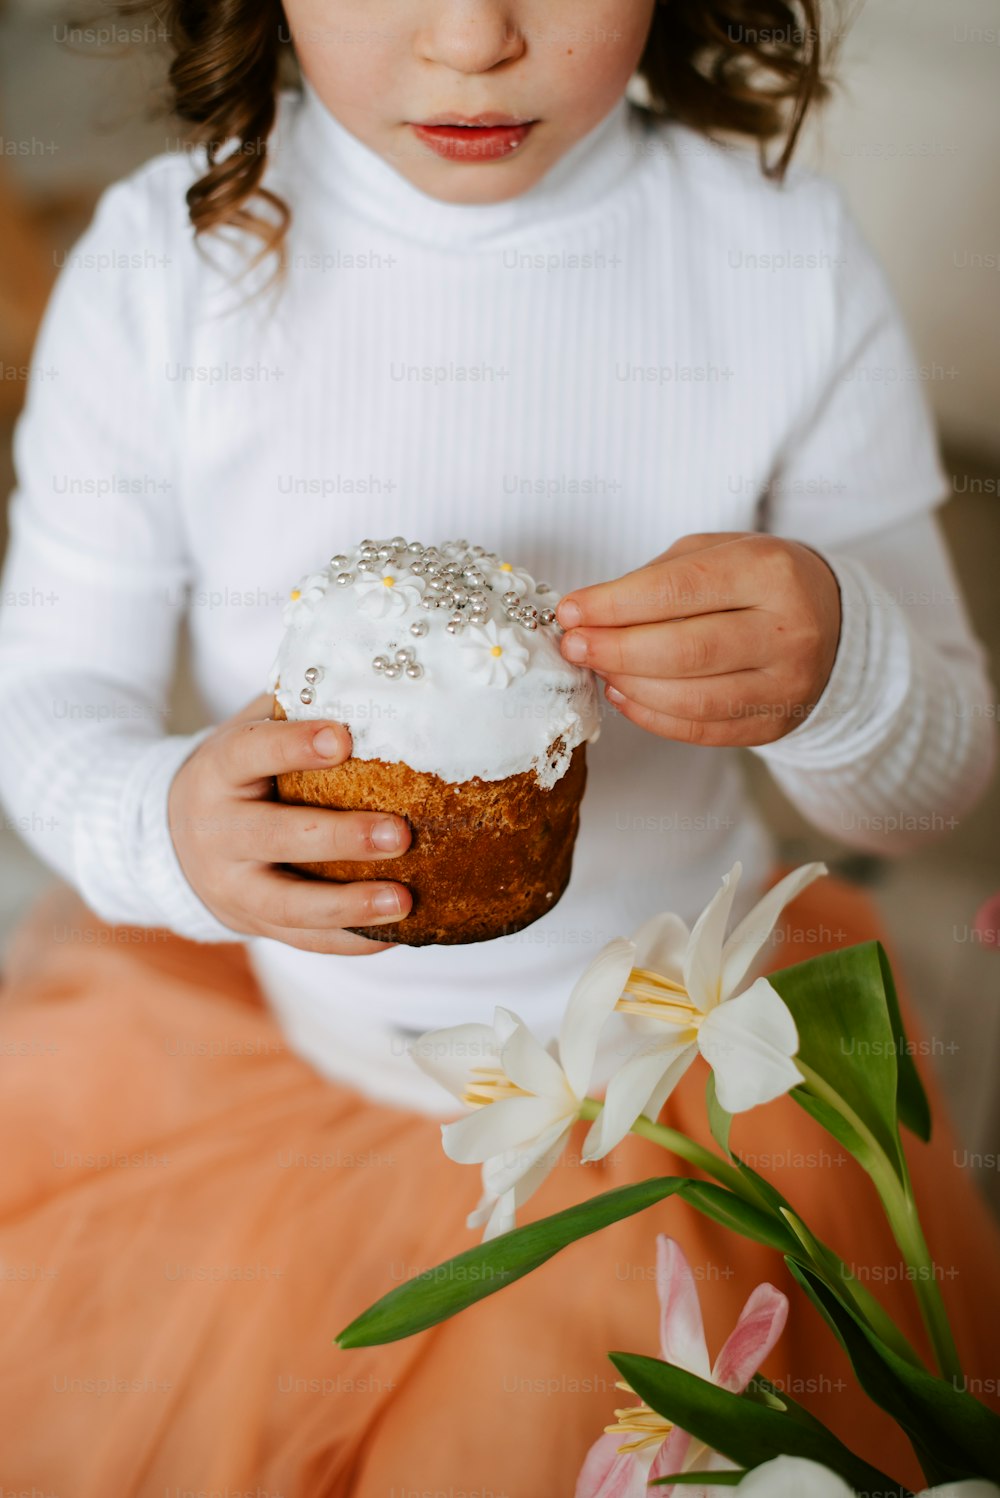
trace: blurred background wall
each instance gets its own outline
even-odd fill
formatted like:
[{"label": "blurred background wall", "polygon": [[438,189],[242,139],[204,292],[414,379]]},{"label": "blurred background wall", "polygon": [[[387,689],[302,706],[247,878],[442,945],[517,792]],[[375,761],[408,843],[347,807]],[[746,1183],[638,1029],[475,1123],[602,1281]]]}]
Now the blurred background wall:
[{"label": "blurred background wall", "polygon": [[[835,97],[806,137],[801,158],[838,180],[891,276],[915,342],[918,366],[937,416],[954,495],[943,516],[977,629],[996,657],[1000,651],[1000,240],[1000,0],[871,0],[848,10]],[[100,36],[70,27],[64,4],[7,0],[0,8],[0,545],[4,496],[11,490],[10,443],[36,324],[60,259],[85,224],[101,188],[150,156],[180,146],[171,122],[153,117],[165,65],[155,25],[141,23]],[[976,936],[972,920],[984,900],[1000,886],[1000,787],[946,840],[893,863],[854,855],[815,834],[781,799],[750,755],[747,771],[790,860],[821,856],[870,889],[884,914],[904,981],[918,1005],[930,1048],[949,1092],[964,1146],[980,1165],[985,1188],[1000,1204],[1000,1109],[995,1082],[1000,1044],[1000,951]],[[49,877],[22,847],[13,828],[0,823],[0,944],[19,913]],[[197,711],[181,670],[176,695],[176,727],[197,727]]]}]

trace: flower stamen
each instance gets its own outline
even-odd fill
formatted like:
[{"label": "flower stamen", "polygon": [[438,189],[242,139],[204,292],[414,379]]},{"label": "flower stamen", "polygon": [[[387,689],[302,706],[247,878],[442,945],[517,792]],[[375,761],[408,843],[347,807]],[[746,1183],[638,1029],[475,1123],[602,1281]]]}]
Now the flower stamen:
[{"label": "flower stamen", "polygon": [[697,1029],[705,1017],[702,1011],[692,1002],[683,986],[649,969],[633,967],[616,1007],[618,1011],[652,1018],[681,1027]]},{"label": "flower stamen", "polygon": [[511,1097],[532,1095],[517,1085],[500,1068],[482,1067],[470,1067],[471,1080],[459,1100],[470,1107],[480,1106]]},{"label": "flower stamen", "polygon": [[[638,1438],[617,1447],[619,1453],[637,1451],[649,1446],[661,1444],[673,1430],[673,1423],[660,1415],[643,1402],[636,1406],[623,1407],[614,1411],[616,1422],[603,1428],[607,1434],[633,1435]],[[617,1380],[615,1387],[634,1395],[635,1391],[625,1382]]]}]

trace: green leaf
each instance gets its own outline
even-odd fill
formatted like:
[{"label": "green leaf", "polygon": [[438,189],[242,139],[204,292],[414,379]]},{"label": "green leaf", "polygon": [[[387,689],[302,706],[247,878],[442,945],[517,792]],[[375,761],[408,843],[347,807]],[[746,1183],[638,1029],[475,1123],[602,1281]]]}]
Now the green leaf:
[{"label": "green leaf", "polygon": [[[874,1138],[902,1183],[907,1177],[898,1133],[897,1094],[899,1083],[896,1042],[877,941],[824,954],[771,975],[769,979],[789,1007],[799,1032],[799,1057],[839,1095]],[[857,1156],[859,1140],[855,1131],[830,1109],[796,1087],[791,1095]]]},{"label": "green leaf", "polygon": [[746,1475],[746,1469],[713,1472],[709,1471],[696,1471],[674,1474],[655,1479],[649,1480],[648,1486],[662,1486],[670,1484],[683,1485],[710,1484],[714,1486],[738,1486]]},{"label": "green leaf", "polygon": [[769,1211],[754,1206],[722,1187],[709,1183],[692,1180],[679,1189],[679,1195],[707,1217],[744,1237],[766,1245],[783,1254],[796,1252],[797,1246],[794,1238],[782,1221]]},{"label": "green leaf", "polygon": [[913,1048],[905,1033],[893,976],[888,958],[879,942],[877,946],[890,1021],[896,1046],[898,1073],[897,1101],[899,1121],[925,1143],[931,1138],[932,1126],[930,1106],[913,1058]]},{"label": "green leaf", "polygon": [[861,1386],[906,1431],[928,1479],[933,1484],[978,1477],[1000,1480],[1000,1418],[970,1395],[921,1368],[914,1367],[885,1344],[867,1324],[809,1269],[788,1259],[788,1267],[829,1324],[848,1355]]},{"label": "green leaf", "polygon": [[686,1177],[660,1177],[612,1190],[532,1224],[514,1229],[462,1253],[393,1289],[367,1309],[334,1338],[342,1348],[373,1345],[405,1338],[445,1320],[531,1272],[574,1241],[658,1203],[689,1183]]},{"label": "green leaf", "polygon": [[715,1072],[709,1069],[706,1087],[706,1106],[711,1133],[717,1144],[731,1158],[729,1139],[733,1115],[724,1109],[718,1100],[715,1082]]},{"label": "green leaf", "polygon": [[855,1490],[880,1493],[886,1498],[907,1498],[908,1490],[860,1459],[827,1430],[807,1424],[745,1396],[733,1394],[685,1370],[653,1358],[614,1352],[610,1359],[637,1395],[659,1414],[742,1467],[753,1468],[781,1454],[796,1455],[819,1463],[842,1476]]}]

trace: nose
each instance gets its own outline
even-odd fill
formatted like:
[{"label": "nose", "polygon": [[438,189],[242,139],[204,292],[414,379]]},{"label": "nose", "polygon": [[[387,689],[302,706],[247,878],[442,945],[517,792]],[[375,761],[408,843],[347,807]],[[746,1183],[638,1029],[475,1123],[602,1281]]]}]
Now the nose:
[{"label": "nose", "polygon": [[422,28],[417,43],[418,53],[423,59],[446,66],[457,72],[472,74],[487,72],[520,57],[525,49],[525,38],[515,21],[516,6],[512,0],[444,0],[433,7],[434,18]]}]

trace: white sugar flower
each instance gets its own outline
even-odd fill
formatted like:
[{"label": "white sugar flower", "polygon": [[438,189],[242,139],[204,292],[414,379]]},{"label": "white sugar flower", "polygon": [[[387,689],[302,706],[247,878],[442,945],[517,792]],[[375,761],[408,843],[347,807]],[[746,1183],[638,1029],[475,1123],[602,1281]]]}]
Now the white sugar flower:
[{"label": "white sugar flower", "polygon": [[291,591],[283,610],[283,623],[286,628],[296,622],[304,615],[310,612],[315,605],[325,594],[329,580],[327,574],[320,572],[308,574]]},{"label": "white sugar flower", "polygon": [[424,592],[424,579],[406,570],[404,565],[386,563],[376,571],[360,573],[354,586],[359,610],[368,616],[377,619],[398,617],[404,614],[408,609],[417,605]]},{"label": "white sugar flower", "polygon": [[525,672],[529,658],[529,652],[513,627],[499,627],[493,619],[483,625],[470,625],[466,639],[459,646],[464,664],[478,683],[491,687],[506,688],[512,680]]},{"label": "white sugar flower", "polygon": [[[836,1474],[808,1459],[783,1455],[766,1462],[750,1471],[737,1486],[738,1492],[756,1498],[853,1498],[853,1490]],[[919,1492],[915,1498],[1000,1498],[1000,1489],[992,1482],[982,1479],[965,1479]]]},{"label": "white sugar flower", "polygon": [[626,1135],[641,1113],[655,1120],[667,1098],[700,1051],[713,1069],[719,1103],[729,1112],[740,1112],[776,1099],[804,1080],[792,1059],[798,1050],[798,1033],[789,1009],[766,977],[743,989],[743,981],[786,905],[827,869],[819,862],[796,869],[768,892],[727,938],[725,931],[742,866],[737,862],[690,932],[678,915],[668,912],[647,920],[632,936],[633,965],[617,1007],[619,1011],[657,1022],[652,1034],[646,1025],[643,1040],[609,1081],[603,1108],[586,1138],[583,1159],[600,1159]]},{"label": "white sugar flower", "polygon": [[497,591],[501,593],[512,591],[522,598],[534,591],[536,586],[534,578],[524,569],[516,567],[505,561],[490,563],[480,562],[480,569],[489,584]]}]

